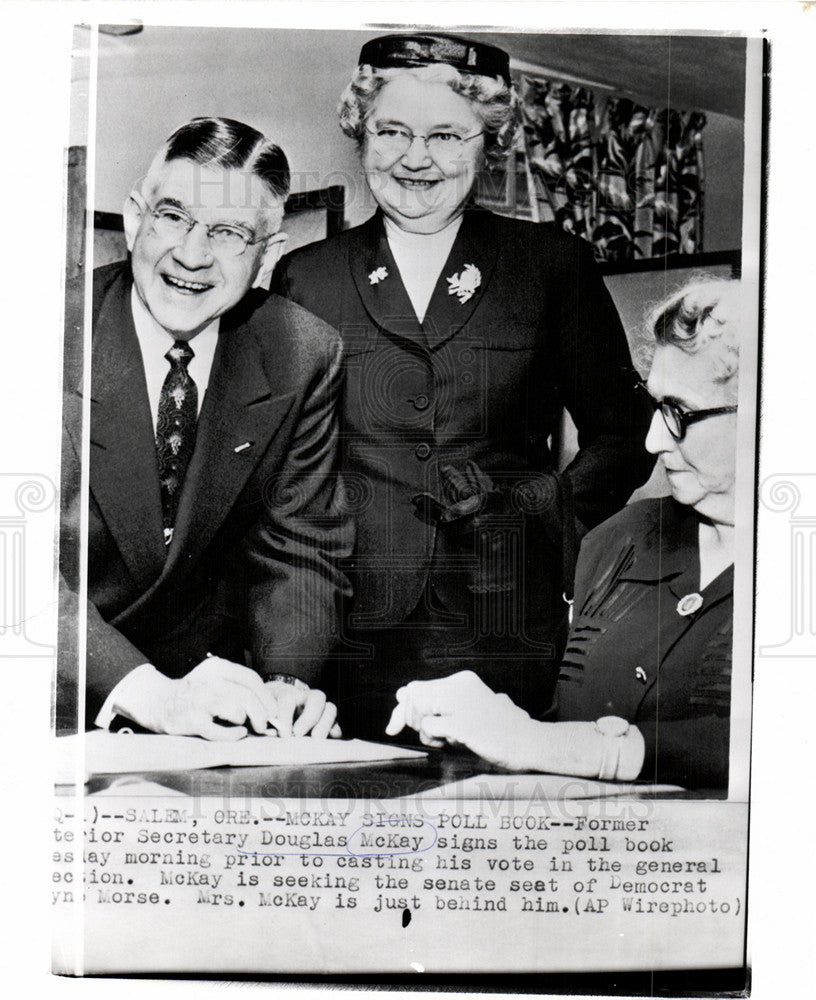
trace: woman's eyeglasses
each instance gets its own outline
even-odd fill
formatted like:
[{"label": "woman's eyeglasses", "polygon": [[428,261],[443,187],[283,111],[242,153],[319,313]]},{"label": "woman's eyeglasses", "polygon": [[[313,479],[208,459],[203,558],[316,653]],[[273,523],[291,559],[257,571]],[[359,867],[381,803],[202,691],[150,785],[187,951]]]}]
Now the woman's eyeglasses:
[{"label": "woman's eyeglasses", "polygon": [[427,134],[415,133],[403,126],[388,124],[375,127],[366,124],[365,128],[371,137],[372,149],[379,154],[397,159],[408,153],[416,139],[422,140],[430,156],[435,159],[451,159],[461,155],[465,144],[482,135],[482,131],[463,135],[450,129],[440,129]]},{"label": "woman's eyeglasses", "polygon": [[664,421],[669,432],[674,439],[679,442],[685,438],[688,427],[693,424],[714,416],[735,413],[738,409],[736,405],[694,410],[685,409],[672,399],[656,400],[649,393],[645,384],[641,381],[640,387],[648,398],[653,409],[660,409]]}]

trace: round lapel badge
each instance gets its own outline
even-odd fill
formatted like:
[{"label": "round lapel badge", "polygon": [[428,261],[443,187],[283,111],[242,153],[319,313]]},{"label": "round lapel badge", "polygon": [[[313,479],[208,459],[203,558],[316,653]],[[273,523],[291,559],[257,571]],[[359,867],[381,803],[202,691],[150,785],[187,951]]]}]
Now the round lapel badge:
[{"label": "round lapel badge", "polygon": [[703,603],[703,597],[698,593],[691,593],[681,598],[677,605],[677,612],[682,616],[688,616],[693,614],[699,610]]}]

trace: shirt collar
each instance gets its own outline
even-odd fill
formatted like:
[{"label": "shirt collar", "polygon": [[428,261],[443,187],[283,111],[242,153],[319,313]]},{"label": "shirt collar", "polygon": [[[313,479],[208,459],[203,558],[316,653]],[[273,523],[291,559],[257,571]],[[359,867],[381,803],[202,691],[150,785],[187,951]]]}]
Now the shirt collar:
[{"label": "shirt collar", "polygon": [[[658,499],[658,506],[653,523],[634,544],[632,562],[620,575],[619,579],[643,582],[665,582],[670,592],[679,598],[688,594],[700,592],[699,526],[700,518],[691,506],[680,504],[671,497],[663,497]],[[733,591],[733,564],[707,585],[703,592],[709,606],[729,596]]]},{"label": "shirt collar", "polygon": [[698,537],[699,519],[693,508],[676,502],[672,497],[663,497],[659,499],[654,520],[635,547],[634,559],[628,569],[621,574],[621,579],[644,580],[666,580],[689,572],[699,579],[699,549]]},{"label": "shirt collar", "polygon": [[402,229],[394,222],[383,214],[383,222],[389,245],[423,254],[427,253],[430,246],[446,247],[449,251],[461,226],[463,218],[462,214],[436,233],[431,234],[413,233]]},{"label": "shirt collar", "polygon": [[[136,334],[144,357],[152,357],[159,353],[163,357],[176,338],[158,323],[146,307],[133,284],[131,288],[131,308]],[[191,339],[191,344],[196,357],[202,360],[206,357],[211,361],[215,352],[220,324],[220,317],[216,317],[211,323]]]}]

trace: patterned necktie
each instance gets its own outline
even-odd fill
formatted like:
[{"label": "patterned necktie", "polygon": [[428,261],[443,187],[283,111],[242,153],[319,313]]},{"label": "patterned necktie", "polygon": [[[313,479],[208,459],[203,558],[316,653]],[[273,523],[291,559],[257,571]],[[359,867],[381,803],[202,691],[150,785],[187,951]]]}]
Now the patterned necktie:
[{"label": "patterned necktie", "polygon": [[165,544],[171,543],[183,482],[195,444],[198,404],[198,389],[187,368],[195,353],[186,341],[176,341],[165,356],[171,366],[162,386],[159,402],[156,432],[156,443],[162,502]]}]

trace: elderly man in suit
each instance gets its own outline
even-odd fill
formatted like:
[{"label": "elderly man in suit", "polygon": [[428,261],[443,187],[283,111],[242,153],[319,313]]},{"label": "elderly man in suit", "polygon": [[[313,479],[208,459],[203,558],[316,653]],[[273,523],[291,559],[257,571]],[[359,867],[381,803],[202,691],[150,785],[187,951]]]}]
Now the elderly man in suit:
[{"label": "elderly man in suit", "polygon": [[[336,636],[337,602],[349,587],[337,563],[351,550],[351,532],[334,469],[340,340],[331,328],[298,305],[252,291],[266,285],[287,237],[279,231],[290,177],[284,152],[251,127],[229,119],[208,118],[189,121],[169,138],[127,200],[123,217],[130,260],[99,269],[94,275],[88,497],[87,722],[107,727],[116,716],[147,730],[233,740],[273,723],[281,734],[337,735],[336,711],[315,684]],[[75,366],[66,400],[62,557],[64,610],[78,611],[82,440],[83,378]]]}]

